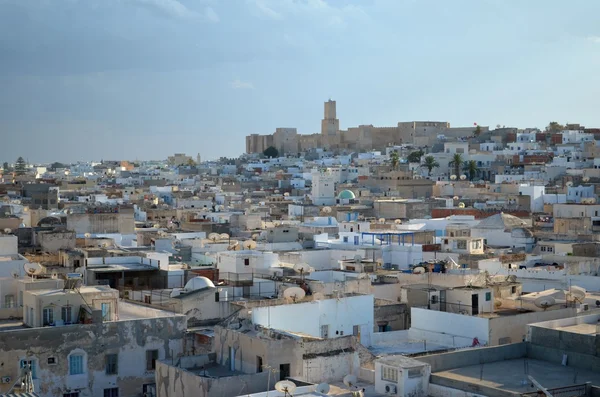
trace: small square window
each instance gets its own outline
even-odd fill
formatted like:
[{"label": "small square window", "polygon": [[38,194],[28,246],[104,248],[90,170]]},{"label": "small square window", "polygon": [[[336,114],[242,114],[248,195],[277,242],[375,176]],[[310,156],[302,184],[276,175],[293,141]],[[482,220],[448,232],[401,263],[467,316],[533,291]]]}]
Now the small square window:
[{"label": "small square window", "polygon": [[47,362],[48,365],[55,365],[57,362],[56,357],[48,357]]}]

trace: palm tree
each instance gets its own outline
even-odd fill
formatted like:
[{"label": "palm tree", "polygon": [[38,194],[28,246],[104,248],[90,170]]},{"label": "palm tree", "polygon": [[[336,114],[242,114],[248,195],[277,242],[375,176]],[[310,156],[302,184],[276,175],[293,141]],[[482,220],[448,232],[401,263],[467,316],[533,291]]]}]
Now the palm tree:
[{"label": "palm tree", "polygon": [[452,159],[449,163],[449,165],[453,168],[454,172],[454,176],[455,174],[457,178],[460,176],[461,165],[462,166],[464,161],[461,153],[455,153],[452,158]]},{"label": "palm tree", "polygon": [[440,166],[433,156],[429,155],[424,158],[424,163],[420,166],[426,168],[428,171],[428,176],[431,176],[431,173],[434,168],[438,168]]},{"label": "palm tree", "polygon": [[391,165],[394,168],[392,169],[396,169],[399,163],[399,156],[397,151],[392,151],[389,156]]},{"label": "palm tree", "polygon": [[474,179],[476,175],[479,170],[477,164],[478,163],[474,160],[469,160],[464,163],[464,165],[463,169],[468,173],[469,179],[471,181]]}]

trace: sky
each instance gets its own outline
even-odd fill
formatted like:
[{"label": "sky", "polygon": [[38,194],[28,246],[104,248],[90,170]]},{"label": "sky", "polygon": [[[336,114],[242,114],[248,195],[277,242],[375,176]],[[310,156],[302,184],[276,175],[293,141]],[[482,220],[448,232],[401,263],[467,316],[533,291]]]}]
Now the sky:
[{"label": "sky", "polygon": [[393,126],[400,121],[424,120],[447,121],[453,126],[481,125],[542,128],[552,120],[599,127],[600,67],[600,0],[97,0],[0,0],[0,162],[14,162],[20,155],[32,162],[134,159],[163,159],[178,151],[207,159],[238,156],[245,150],[245,136],[252,133],[269,134],[279,127],[296,127],[302,134],[319,133],[324,100],[335,99],[342,129],[363,124]]}]

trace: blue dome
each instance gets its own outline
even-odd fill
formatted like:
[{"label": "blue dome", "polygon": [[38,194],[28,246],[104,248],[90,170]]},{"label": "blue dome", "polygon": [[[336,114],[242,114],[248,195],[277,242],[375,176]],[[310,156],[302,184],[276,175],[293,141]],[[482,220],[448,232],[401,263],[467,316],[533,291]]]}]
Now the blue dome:
[{"label": "blue dome", "polygon": [[346,200],[355,199],[355,195],[352,191],[348,190],[344,190],[339,193],[338,198]]}]

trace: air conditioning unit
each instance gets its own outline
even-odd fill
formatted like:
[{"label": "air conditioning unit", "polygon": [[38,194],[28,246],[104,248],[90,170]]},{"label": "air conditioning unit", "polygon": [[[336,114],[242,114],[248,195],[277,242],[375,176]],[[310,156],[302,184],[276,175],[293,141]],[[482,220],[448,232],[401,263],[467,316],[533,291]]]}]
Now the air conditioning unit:
[{"label": "air conditioning unit", "polygon": [[396,395],[397,393],[397,386],[393,384],[388,384],[385,386],[385,390],[386,394],[392,395]]},{"label": "air conditioning unit", "polygon": [[5,377],[1,377],[1,383],[6,384],[6,383],[10,383],[11,381],[11,377],[7,376],[3,376]]}]

